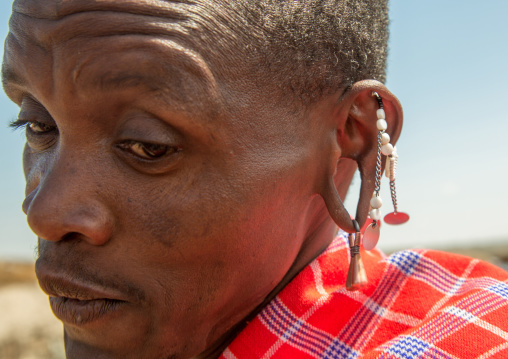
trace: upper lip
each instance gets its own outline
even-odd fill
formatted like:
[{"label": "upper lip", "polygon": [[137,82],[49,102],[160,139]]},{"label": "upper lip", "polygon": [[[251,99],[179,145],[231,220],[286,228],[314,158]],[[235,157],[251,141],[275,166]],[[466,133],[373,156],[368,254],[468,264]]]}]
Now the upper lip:
[{"label": "upper lip", "polygon": [[59,274],[54,274],[43,271],[37,271],[37,275],[41,289],[47,294],[52,297],[73,299],[83,301],[89,301],[103,299],[126,301],[126,296],[116,290],[104,287],[96,283],[91,283],[87,281],[81,280],[77,277]]}]

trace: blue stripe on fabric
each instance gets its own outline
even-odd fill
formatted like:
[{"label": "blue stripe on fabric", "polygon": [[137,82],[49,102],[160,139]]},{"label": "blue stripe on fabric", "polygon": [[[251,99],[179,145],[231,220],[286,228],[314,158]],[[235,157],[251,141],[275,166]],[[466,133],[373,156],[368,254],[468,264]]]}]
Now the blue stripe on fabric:
[{"label": "blue stripe on fabric", "polygon": [[[295,327],[297,323],[305,333],[301,334],[311,339],[313,344],[316,345],[319,343],[322,344],[322,350],[326,347],[331,340],[331,339],[328,333],[325,334],[317,330],[312,326],[298,318],[291,312],[286,308],[280,299],[276,298],[273,302],[272,308],[276,313],[278,309],[282,314],[283,312],[287,318],[287,324],[291,326],[291,328]],[[293,324],[291,325],[292,321],[293,322],[298,322]]]},{"label": "blue stripe on fabric", "polygon": [[[300,348],[303,348],[317,355],[320,355],[321,351],[312,346],[312,341],[308,342],[303,342],[303,340],[299,341],[297,336],[294,331],[291,333],[285,332],[279,328],[276,324],[269,320],[270,318],[266,313],[262,312],[261,316],[270,327],[277,333],[278,337],[286,340]],[[292,327],[290,330],[295,328]]]},{"label": "blue stripe on fabric", "polygon": [[452,307],[446,308],[446,312],[447,312],[465,320],[469,322],[470,322],[474,321],[477,317],[469,312],[463,309],[453,306]]},{"label": "blue stripe on fabric", "polygon": [[324,359],[353,359],[359,357],[359,353],[351,347],[347,345],[336,337],[327,350],[321,358]]},{"label": "blue stripe on fabric", "polygon": [[[325,349],[331,341],[330,337],[327,338],[324,334],[316,330],[305,322],[297,318],[283,306],[283,304],[276,298],[270,307],[264,310],[260,314],[260,316],[271,329],[276,332],[279,337],[289,342],[297,348],[304,349],[319,356]],[[269,311],[274,315],[270,315]]]},{"label": "blue stripe on fabric", "polygon": [[488,290],[500,296],[505,299],[508,299],[508,285],[505,283],[501,282],[486,288]]},{"label": "blue stripe on fabric", "polygon": [[386,261],[394,265],[400,269],[405,275],[409,276],[413,273],[421,258],[421,254],[411,251],[403,251],[399,252],[396,252],[386,259]]},{"label": "blue stripe on fabric", "polygon": [[387,350],[387,352],[401,359],[416,359],[421,357],[431,346],[430,344],[422,340],[412,336],[402,336],[398,341],[391,345]]},{"label": "blue stripe on fabric", "polygon": [[442,289],[442,291],[449,293],[456,286],[459,281],[459,285],[463,283],[464,279],[452,274],[450,271],[427,259],[428,258],[423,258],[420,262],[420,266],[419,270],[421,278],[429,280],[433,284],[438,288]]}]

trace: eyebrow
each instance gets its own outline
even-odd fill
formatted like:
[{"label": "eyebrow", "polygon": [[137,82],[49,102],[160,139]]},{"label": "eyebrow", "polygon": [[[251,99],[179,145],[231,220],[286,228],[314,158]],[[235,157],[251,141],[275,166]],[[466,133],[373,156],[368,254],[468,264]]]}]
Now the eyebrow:
[{"label": "eyebrow", "polygon": [[[126,90],[130,88],[145,88],[150,97],[158,103],[163,104],[174,111],[185,113],[187,116],[185,122],[194,126],[198,126],[204,129],[203,125],[208,122],[214,120],[223,109],[223,105],[217,96],[211,91],[215,84],[208,79],[191,73],[189,78],[183,75],[183,71],[179,70],[170,73],[163,78],[160,73],[149,75],[138,70],[125,70],[123,71],[105,73],[101,76],[94,78],[90,84],[105,93],[120,90]],[[188,88],[185,84],[194,83]],[[206,129],[206,134],[210,129]]]},{"label": "eyebrow", "polygon": [[[172,107],[187,112],[194,112],[196,101],[206,104],[204,109],[210,109],[219,105],[216,101],[212,101],[213,95],[210,91],[210,84],[207,79],[193,76],[189,78],[182,77],[181,72],[174,72],[164,79],[156,75],[147,75],[146,73],[126,70],[117,72],[106,73],[93,79],[91,85],[106,93],[111,91],[126,90],[130,88],[144,88],[150,93]],[[199,88],[193,87],[193,91],[190,91],[180,84],[191,81],[196,81]]]},{"label": "eyebrow", "polygon": [[138,87],[142,86],[146,87],[152,91],[156,91],[160,89],[156,86],[151,86],[152,83],[149,78],[140,74],[128,72],[122,72],[111,76],[100,76],[94,81],[94,85],[98,86],[103,91],[115,89],[122,89],[130,87]]}]

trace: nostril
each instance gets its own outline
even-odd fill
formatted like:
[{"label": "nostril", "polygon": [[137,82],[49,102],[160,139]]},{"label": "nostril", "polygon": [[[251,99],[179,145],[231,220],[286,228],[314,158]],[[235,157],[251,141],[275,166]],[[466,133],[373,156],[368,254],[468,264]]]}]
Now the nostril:
[{"label": "nostril", "polygon": [[63,236],[62,236],[61,240],[64,241],[78,241],[82,236],[80,233],[76,232],[70,232],[72,233],[68,233]]}]

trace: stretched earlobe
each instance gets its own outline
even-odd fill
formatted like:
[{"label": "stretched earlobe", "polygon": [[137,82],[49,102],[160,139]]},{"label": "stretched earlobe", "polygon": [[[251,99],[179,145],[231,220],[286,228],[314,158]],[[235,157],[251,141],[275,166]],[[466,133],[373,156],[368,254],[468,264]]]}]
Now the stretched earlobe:
[{"label": "stretched earlobe", "polygon": [[328,212],[335,223],[343,230],[349,233],[353,233],[357,231],[356,230],[352,222],[352,218],[346,209],[341,198],[340,197],[334,182],[333,176],[329,176],[323,185],[323,188],[321,194],[327,208]]},{"label": "stretched earlobe", "polygon": [[[332,175],[328,178],[325,182],[321,194],[327,208],[329,214],[338,227],[349,233],[354,233],[356,230],[352,222],[352,216],[348,213],[338,192]],[[358,163],[361,181],[361,185],[360,196],[357,205],[356,213],[354,218],[362,228],[366,221],[370,207],[370,202],[375,185],[375,167],[369,166],[361,161]]]}]

